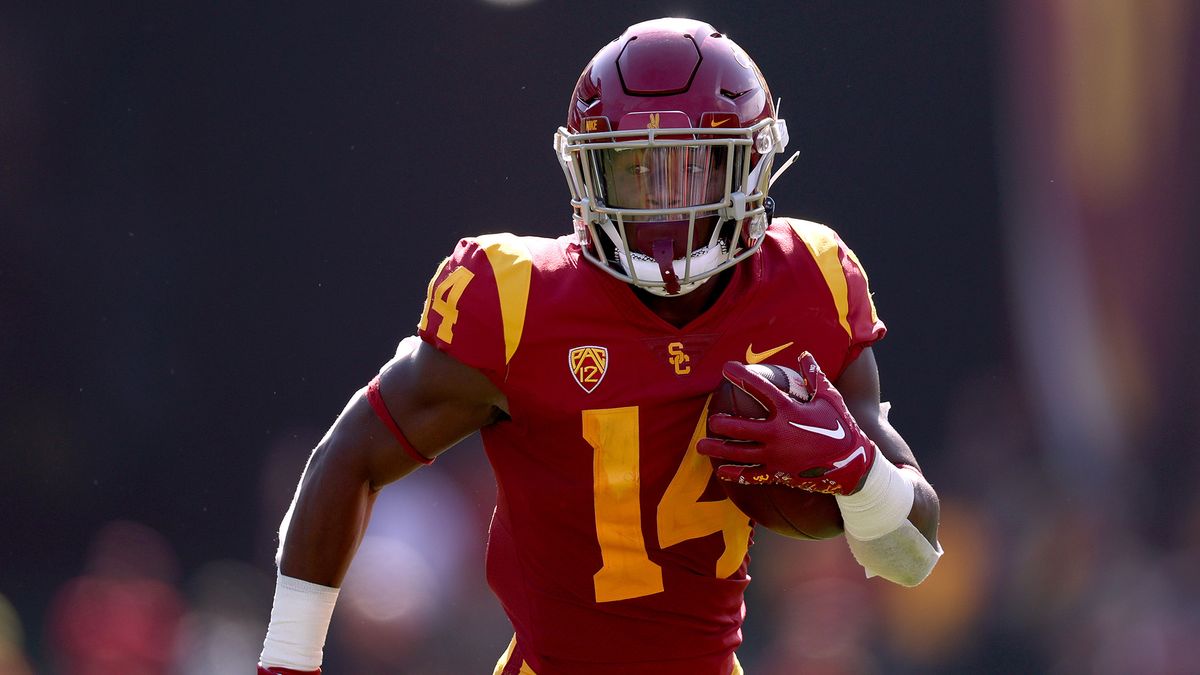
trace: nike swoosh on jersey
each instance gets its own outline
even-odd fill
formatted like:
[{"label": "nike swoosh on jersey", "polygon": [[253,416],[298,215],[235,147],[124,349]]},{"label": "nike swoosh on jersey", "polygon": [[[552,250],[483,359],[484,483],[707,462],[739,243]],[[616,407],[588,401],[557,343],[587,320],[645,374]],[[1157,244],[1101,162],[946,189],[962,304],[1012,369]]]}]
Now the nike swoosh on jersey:
[{"label": "nike swoosh on jersey", "polygon": [[842,460],[834,462],[833,465],[835,468],[839,469],[844,467],[857,457],[860,456],[866,461],[865,447],[860,445],[856,450]]},{"label": "nike swoosh on jersey", "polygon": [[838,420],[836,423],[836,427],[832,429],[801,424],[790,420],[789,424],[800,429],[836,440],[844,439],[846,435],[844,428]]},{"label": "nike swoosh on jersey", "polygon": [[751,364],[757,364],[786,349],[794,344],[794,340],[771,349],[758,353],[754,352],[751,344],[747,348],[745,358],[746,363]]}]

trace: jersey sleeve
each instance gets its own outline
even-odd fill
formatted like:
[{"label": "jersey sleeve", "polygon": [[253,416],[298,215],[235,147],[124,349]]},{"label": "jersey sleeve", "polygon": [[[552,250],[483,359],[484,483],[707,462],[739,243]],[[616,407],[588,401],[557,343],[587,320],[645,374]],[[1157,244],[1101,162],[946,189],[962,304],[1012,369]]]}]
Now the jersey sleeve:
[{"label": "jersey sleeve", "polygon": [[805,246],[819,270],[832,299],[838,322],[845,333],[847,350],[846,363],[853,361],[864,349],[884,337],[888,329],[877,314],[865,269],[855,254],[832,229],[820,224],[804,221],[792,221],[793,228]]},{"label": "jersey sleeve", "polygon": [[502,388],[507,374],[507,368],[520,343],[524,327],[532,267],[530,251],[519,238],[508,233],[461,239],[451,256],[444,260],[430,281],[421,317],[417,327],[420,338],[463,363],[477,369]]}]

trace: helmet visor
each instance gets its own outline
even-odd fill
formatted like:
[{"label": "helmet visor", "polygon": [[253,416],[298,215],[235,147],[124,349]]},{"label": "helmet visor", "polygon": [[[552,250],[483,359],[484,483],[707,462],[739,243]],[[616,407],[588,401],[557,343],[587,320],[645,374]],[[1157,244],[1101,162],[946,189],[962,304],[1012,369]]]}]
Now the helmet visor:
[{"label": "helmet visor", "polygon": [[[595,184],[605,207],[623,209],[674,211],[677,219],[680,210],[722,203],[726,193],[729,145],[712,144],[598,149],[590,151]],[[647,221],[672,219],[669,213],[643,215],[636,219]]]}]

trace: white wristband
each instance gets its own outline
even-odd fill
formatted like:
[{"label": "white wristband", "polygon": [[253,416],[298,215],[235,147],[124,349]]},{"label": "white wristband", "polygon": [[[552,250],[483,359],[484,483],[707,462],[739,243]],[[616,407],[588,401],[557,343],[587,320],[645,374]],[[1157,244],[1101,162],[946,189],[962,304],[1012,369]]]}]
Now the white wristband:
[{"label": "white wristband", "polygon": [[862,541],[869,541],[883,536],[895,530],[907,519],[915,498],[913,476],[910,471],[896,467],[876,448],[875,461],[860,491],[849,496],[835,495],[844,520],[845,532]]},{"label": "white wristband", "polygon": [[323,648],[339,589],[320,585],[279,574],[277,578],[273,607],[260,661],[265,666],[274,666],[302,670],[314,670],[320,667],[323,660]]}]

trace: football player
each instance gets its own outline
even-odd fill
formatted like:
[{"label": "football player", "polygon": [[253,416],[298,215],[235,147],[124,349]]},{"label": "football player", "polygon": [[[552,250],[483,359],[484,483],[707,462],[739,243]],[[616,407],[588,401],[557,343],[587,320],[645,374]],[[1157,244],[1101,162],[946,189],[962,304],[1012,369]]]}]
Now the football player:
[{"label": "football player", "polygon": [[[937,496],[919,472],[912,452],[881,411],[878,373],[871,345],[883,336],[861,264],[833,231],[816,223],[774,216],[767,194],[775,159],[787,145],[788,133],[759,69],[739,46],[705,22],[662,18],[634,25],[598,52],[580,76],[553,144],[571,192],[574,232],[555,240],[494,233],[462,240],[432,278],[416,335],[402,341],[393,359],[350,402],[314,451],[281,529],[279,576],[259,673],[316,673],[339,586],[363,535],[376,494],[478,429],[498,482],[497,504],[489,535],[486,576],[515,629],[494,673],[710,675],[737,673],[752,522],[724,497],[718,480],[751,480],[837,494],[849,546],[866,571],[909,586],[921,582],[939,557]],[[706,414],[707,398],[724,377],[765,403],[772,413],[765,421]],[[799,369],[812,395],[804,401],[788,397],[743,365],[766,361]],[[716,477],[709,455],[729,460]]]}]

